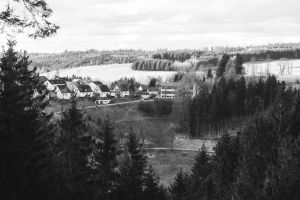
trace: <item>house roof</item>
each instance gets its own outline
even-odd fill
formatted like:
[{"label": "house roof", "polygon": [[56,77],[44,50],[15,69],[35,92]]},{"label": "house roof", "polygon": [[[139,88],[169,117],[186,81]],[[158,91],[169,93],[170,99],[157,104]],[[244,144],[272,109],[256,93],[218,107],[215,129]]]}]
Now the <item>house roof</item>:
[{"label": "house roof", "polygon": [[44,83],[49,79],[47,77],[43,76],[39,76],[39,81],[40,83]]},{"label": "house roof", "polygon": [[148,91],[151,92],[158,92],[159,90],[159,89],[155,87],[152,87],[148,88]]},{"label": "house roof", "polygon": [[88,85],[79,85],[77,86],[79,91],[82,92],[92,92],[92,90],[90,86]]},{"label": "house roof", "polygon": [[110,91],[107,85],[102,84],[100,87],[100,90],[103,92],[110,92]]},{"label": "house roof", "polygon": [[57,85],[57,86],[61,92],[62,93],[72,93],[70,91],[66,85]]},{"label": "house roof", "polygon": [[56,85],[64,85],[65,83],[65,81],[58,79],[53,79],[48,81],[51,82],[49,83]]}]

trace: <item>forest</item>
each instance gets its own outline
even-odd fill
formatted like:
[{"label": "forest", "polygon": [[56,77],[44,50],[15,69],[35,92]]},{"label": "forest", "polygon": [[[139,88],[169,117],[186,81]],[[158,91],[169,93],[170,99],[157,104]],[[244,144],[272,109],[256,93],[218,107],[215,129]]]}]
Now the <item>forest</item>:
[{"label": "forest", "polygon": [[112,64],[131,63],[137,61],[141,57],[148,57],[148,55],[152,53],[148,51],[136,50],[122,50],[102,51],[92,50],[85,51],[66,51],[62,53],[53,54],[45,53],[30,53],[29,56],[32,61],[31,66],[36,67],[41,72],[51,71],[69,68],[84,66],[99,65]]}]

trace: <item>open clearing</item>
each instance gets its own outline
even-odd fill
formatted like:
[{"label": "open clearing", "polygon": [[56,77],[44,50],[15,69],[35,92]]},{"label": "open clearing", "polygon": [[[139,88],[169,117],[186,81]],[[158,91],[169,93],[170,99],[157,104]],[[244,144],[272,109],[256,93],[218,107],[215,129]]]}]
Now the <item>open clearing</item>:
[{"label": "open clearing", "polygon": [[[108,84],[121,78],[125,77],[129,78],[133,77],[139,82],[144,84],[148,84],[151,77],[155,77],[156,78],[161,77],[165,81],[177,72],[165,71],[139,71],[131,69],[131,64],[112,64],[110,65],[88,66],[80,67],[69,69],[59,70],[57,74],[61,77],[72,77],[72,75],[83,77],[89,77],[93,80],[101,81]],[[57,71],[51,71],[53,72],[42,73],[41,75],[49,78],[53,78],[57,73]]]},{"label": "open clearing", "polygon": [[[129,78],[133,77],[139,82],[144,84],[148,83],[151,77],[161,77],[163,81],[167,80],[177,72],[171,71],[140,71],[131,69],[131,63],[127,64],[113,64],[109,65],[87,66],[74,68],[70,69],[66,69],[44,73],[40,74],[48,78],[52,78],[57,74],[61,77],[72,77],[72,75],[83,77],[89,77],[93,80],[98,80],[108,84],[121,78],[125,77]],[[293,60],[280,60],[274,61],[254,62],[250,62],[244,63],[245,71],[247,76],[254,75],[264,75],[267,73],[273,74],[277,76],[279,80],[284,80],[290,82],[300,79],[300,59]]]},{"label": "open clearing", "polygon": [[283,80],[287,82],[295,82],[295,81],[300,79],[300,59],[296,59],[292,60],[280,60],[274,61],[254,62],[250,62],[244,63],[245,71],[246,75],[249,76],[253,75],[257,76],[261,75],[265,75],[269,73],[277,76],[279,80]]}]

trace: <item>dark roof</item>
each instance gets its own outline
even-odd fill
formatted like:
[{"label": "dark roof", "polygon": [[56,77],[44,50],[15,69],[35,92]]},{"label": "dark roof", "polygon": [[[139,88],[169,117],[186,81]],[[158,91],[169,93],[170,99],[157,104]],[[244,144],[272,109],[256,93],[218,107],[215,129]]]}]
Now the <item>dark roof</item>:
[{"label": "dark roof", "polygon": [[57,85],[57,86],[61,92],[62,93],[72,93],[70,91],[66,85]]},{"label": "dark roof", "polygon": [[110,91],[107,85],[102,84],[100,87],[101,91],[104,92],[110,92]]},{"label": "dark roof", "polygon": [[56,85],[60,84],[61,85],[65,84],[65,81],[58,79],[52,79],[54,80],[49,80],[50,83]]},{"label": "dark roof", "polygon": [[79,91],[82,92],[92,92],[92,90],[90,86],[88,85],[79,85],[77,86]]},{"label": "dark roof", "polygon": [[160,90],[159,89],[155,87],[152,87],[148,88],[148,91],[152,92],[156,92]]},{"label": "dark roof", "polygon": [[49,79],[47,77],[43,76],[39,76],[39,81],[40,83],[44,83]]}]

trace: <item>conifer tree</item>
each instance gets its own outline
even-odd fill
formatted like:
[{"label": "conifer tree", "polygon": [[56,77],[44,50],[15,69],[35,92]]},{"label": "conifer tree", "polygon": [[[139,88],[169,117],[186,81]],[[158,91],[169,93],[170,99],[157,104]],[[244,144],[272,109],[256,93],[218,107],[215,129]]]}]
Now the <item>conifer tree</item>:
[{"label": "conifer tree", "polygon": [[61,135],[59,140],[60,148],[63,154],[61,161],[63,165],[62,185],[66,187],[62,189],[61,193],[64,199],[87,199],[91,198],[92,192],[88,191],[91,187],[91,170],[88,166],[88,156],[91,152],[91,138],[86,135],[87,126],[83,118],[83,114],[76,107],[77,103],[74,95],[71,100],[71,107],[67,111],[63,112],[62,120],[60,121]]},{"label": "conifer tree", "polygon": [[174,181],[169,188],[169,191],[171,196],[171,200],[187,200],[189,195],[188,192],[189,178],[187,173],[184,173],[181,169],[180,171],[176,176],[174,180]]},{"label": "conifer tree", "polygon": [[138,142],[138,140],[132,130],[129,135],[128,140],[126,144],[126,150],[123,161],[120,168],[120,179],[118,191],[118,199],[127,200],[140,200],[142,196],[144,179],[145,174],[145,170],[147,162],[146,158],[143,153],[141,147]]},{"label": "conifer tree", "polygon": [[216,72],[216,77],[220,77],[224,74],[226,66],[230,58],[229,55],[225,54],[221,57],[221,58],[218,63],[218,66]]},{"label": "conifer tree", "polygon": [[207,72],[207,79],[212,78],[213,78],[213,76],[211,68],[209,68]]},{"label": "conifer tree", "polygon": [[19,53],[14,50],[15,42],[8,41],[8,50],[4,52],[0,60],[0,175],[0,196],[4,199],[53,199],[55,192],[55,163],[53,160],[53,153],[52,149],[53,137],[52,125],[48,122],[49,118],[43,111],[48,102],[44,99],[47,93],[44,87],[40,84],[38,75],[35,68],[29,71],[29,66],[30,62],[27,55]]},{"label": "conifer tree", "polygon": [[95,141],[95,147],[93,152],[94,158],[96,165],[95,169],[93,173],[96,178],[97,191],[99,191],[97,196],[101,199],[106,200],[114,199],[117,185],[117,181],[118,175],[117,168],[118,166],[117,157],[119,153],[117,145],[118,145],[117,141],[114,135],[114,128],[112,124],[108,118],[104,122],[102,129],[97,131],[97,138]]},{"label": "conifer tree", "polygon": [[213,166],[211,163],[210,157],[207,153],[206,147],[203,144],[200,151],[196,157],[195,162],[192,168],[190,177],[189,192],[189,196],[191,200],[196,199],[213,199],[215,194],[215,187],[212,178]]},{"label": "conifer tree", "polygon": [[153,168],[150,166],[148,167],[147,167],[144,179],[144,186],[142,195],[142,199],[145,200],[154,200],[152,199],[159,200],[165,200],[166,198],[165,190],[164,190],[163,186],[160,185],[159,178],[154,172]]},{"label": "conifer tree", "polygon": [[240,54],[236,54],[235,58],[234,67],[236,74],[243,74],[243,69],[244,71],[243,64],[243,60],[241,55]]}]

